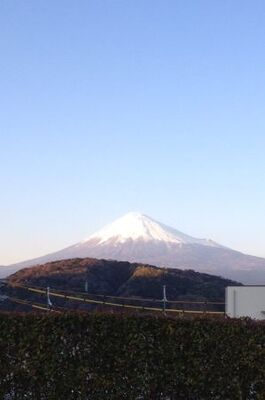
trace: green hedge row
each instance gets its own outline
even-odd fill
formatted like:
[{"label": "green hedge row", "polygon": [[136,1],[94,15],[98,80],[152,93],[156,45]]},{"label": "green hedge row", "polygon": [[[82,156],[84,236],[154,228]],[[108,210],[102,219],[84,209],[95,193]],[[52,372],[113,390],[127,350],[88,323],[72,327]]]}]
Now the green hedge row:
[{"label": "green hedge row", "polygon": [[202,319],[170,319],[158,317],[102,314],[77,314],[16,315],[6,314],[0,315],[0,400],[24,399],[39,400],[45,399],[54,400],[154,400],[158,399],[195,400],[222,400],[265,399],[265,324],[248,321],[238,321]]}]

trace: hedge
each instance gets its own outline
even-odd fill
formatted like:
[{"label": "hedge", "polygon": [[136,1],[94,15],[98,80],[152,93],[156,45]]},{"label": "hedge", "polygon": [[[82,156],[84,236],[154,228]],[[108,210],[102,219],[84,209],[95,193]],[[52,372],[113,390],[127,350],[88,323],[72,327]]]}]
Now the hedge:
[{"label": "hedge", "polygon": [[265,399],[265,324],[247,320],[242,321],[201,319],[176,319],[146,316],[134,316],[103,314],[84,314],[80,313],[46,315],[40,314],[0,314],[0,399],[61,400],[157,400],[220,400]]}]

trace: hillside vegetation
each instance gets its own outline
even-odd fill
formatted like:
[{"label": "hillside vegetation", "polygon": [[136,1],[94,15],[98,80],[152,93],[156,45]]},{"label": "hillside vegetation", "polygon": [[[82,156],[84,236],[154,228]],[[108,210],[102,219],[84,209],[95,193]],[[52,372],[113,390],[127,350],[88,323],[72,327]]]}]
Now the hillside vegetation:
[{"label": "hillside vegetation", "polygon": [[200,319],[145,317],[104,314],[86,314],[82,313],[56,314],[49,313],[42,315],[31,314],[25,315],[16,315],[0,314],[0,347],[1,357],[0,380],[0,398],[8,400],[146,400],[263,400],[265,391],[265,337],[264,322]]},{"label": "hillside vegetation", "polygon": [[44,287],[49,286],[56,289],[84,291],[86,280],[88,292],[92,294],[101,294],[114,296],[141,297],[153,299],[161,299],[162,295],[162,286],[166,284],[167,290],[167,296],[168,300],[176,300],[180,299],[195,300],[224,301],[225,286],[239,284],[233,281],[219,277],[203,273],[199,273],[192,270],[169,269],[134,263],[92,259],[91,258],[81,259],[72,259],[53,262],[21,270],[10,276],[8,280],[10,284],[24,284],[40,286]]}]

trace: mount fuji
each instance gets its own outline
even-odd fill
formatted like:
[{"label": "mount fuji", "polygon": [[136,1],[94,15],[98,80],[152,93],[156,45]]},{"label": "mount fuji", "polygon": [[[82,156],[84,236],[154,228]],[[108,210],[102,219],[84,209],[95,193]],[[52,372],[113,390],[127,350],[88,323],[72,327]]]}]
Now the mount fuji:
[{"label": "mount fuji", "polygon": [[198,239],[163,224],[145,215],[138,213],[132,212],[127,214],[93,234],[83,241],[54,253],[42,257],[12,265],[2,269],[2,275],[8,275],[22,268],[62,259],[89,257],[111,259],[122,261],[138,262],[171,268],[192,269],[199,271],[221,276],[250,284],[265,283],[265,259],[247,255],[223,246],[209,239]]}]

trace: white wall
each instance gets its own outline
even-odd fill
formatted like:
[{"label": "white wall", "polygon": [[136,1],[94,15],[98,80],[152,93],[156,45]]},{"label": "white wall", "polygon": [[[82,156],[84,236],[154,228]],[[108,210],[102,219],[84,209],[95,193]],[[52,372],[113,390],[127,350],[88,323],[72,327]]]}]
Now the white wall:
[{"label": "white wall", "polygon": [[226,314],[230,317],[236,318],[245,317],[249,317],[255,319],[265,319],[265,286],[238,286],[234,287],[226,287]]}]

